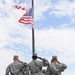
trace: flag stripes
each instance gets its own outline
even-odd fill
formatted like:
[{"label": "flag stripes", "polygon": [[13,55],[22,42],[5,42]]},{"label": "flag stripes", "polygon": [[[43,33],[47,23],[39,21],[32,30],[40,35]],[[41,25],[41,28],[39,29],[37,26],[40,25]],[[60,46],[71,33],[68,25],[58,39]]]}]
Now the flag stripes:
[{"label": "flag stripes", "polygon": [[33,8],[29,9],[29,11],[28,11],[19,19],[19,23],[26,24],[31,24],[34,29],[34,21],[32,17],[32,9]]}]

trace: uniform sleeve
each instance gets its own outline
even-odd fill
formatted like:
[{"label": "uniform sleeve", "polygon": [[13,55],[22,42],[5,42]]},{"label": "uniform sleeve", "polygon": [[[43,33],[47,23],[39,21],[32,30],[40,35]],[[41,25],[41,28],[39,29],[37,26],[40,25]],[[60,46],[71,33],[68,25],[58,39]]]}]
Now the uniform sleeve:
[{"label": "uniform sleeve", "polygon": [[61,72],[63,72],[67,67],[67,65],[66,65],[62,63],[61,62],[62,67],[61,68]]},{"label": "uniform sleeve", "polygon": [[49,63],[47,59],[43,58],[43,62],[42,60],[43,64],[43,66],[49,66]]},{"label": "uniform sleeve", "polygon": [[10,69],[10,64],[6,69],[6,71],[5,75],[9,75]]}]

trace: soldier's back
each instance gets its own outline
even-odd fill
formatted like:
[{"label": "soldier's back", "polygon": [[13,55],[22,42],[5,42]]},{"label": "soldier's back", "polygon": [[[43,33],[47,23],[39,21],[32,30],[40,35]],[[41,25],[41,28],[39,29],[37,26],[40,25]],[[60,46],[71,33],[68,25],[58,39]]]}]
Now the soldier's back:
[{"label": "soldier's back", "polygon": [[40,75],[42,68],[42,62],[38,60],[33,60],[28,64],[31,71],[31,74],[34,75],[36,74],[37,75],[37,74]]},{"label": "soldier's back", "polygon": [[23,64],[18,62],[14,62],[10,64],[10,68],[11,74],[16,75],[23,75],[23,72],[21,71],[23,66]]}]

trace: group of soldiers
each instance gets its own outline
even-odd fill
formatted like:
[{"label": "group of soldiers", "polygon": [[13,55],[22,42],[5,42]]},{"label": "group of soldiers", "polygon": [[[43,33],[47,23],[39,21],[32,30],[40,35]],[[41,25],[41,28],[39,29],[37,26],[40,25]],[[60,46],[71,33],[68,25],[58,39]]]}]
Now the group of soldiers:
[{"label": "group of soldiers", "polygon": [[[65,64],[58,61],[57,56],[52,56],[51,62],[50,63],[47,59],[43,58],[37,56],[37,54],[33,54],[32,58],[33,60],[32,61],[28,63],[20,61],[18,56],[16,54],[13,58],[13,62],[7,66],[9,67],[6,68],[6,72],[5,75],[61,75],[61,74],[67,67]],[[42,69],[45,65],[47,68],[46,70],[42,70]],[[39,59],[41,60],[38,60]]]}]

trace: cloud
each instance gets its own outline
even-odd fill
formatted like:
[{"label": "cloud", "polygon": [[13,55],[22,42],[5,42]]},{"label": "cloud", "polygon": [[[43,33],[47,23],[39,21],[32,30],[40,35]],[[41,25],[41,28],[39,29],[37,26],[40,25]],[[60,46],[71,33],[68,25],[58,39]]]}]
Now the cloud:
[{"label": "cloud", "polygon": [[55,2],[57,3],[53,5],[52,9],[51,14],[55,14],[57,16],[63,16],[68,15],[66,16],[72,17],[74,15],[75,11],[75,1],[72,2],[65,0],[61,1]]},{"label": "cloud", "polygon": [[[74,47],[75,41],[74,43],[75,39],[75,35],[73,34],[75,34],[75,30],[73,29],[50,29],[46,30],[36,31],[36,45],[39,47],[46,49],[46,51],[57,51],[57,52],[61,58],[64,57],[66,62],[69,61],[68,63],[72,63],[73,62],[69,62],[71,61],[75,62],[74,57],[75,57],[74,52],[75,54],[75,45]],[[69,55],[70,57],[70,59],[66,59],[68,58]],[[41,49],[42,51],[44,50],[42,49]]]},{"label": "cloud", "polygon": [[52,4],[52,7],[50,8],[51,12],[50,10],[50,15],[55,15],[55,17],[60,17],[67,16],[68,18],[69,20],[70,18],[70,23],[73,24],[75,23],[75,13],[74,15],[75,11],[75,1],[72,1],[65,0],[61,1],[57,1],[56,3]]},{"label": "cloud", "polygon": [[[24,39],[24,37],[28,39],[28,37],[31,37],[31,31],[25,27],[24,25],[23,26],[21,24],[18,23],[19,18],[26,12],[23,11],[22,10],[17,10],[17,9],[15,9],[12,7],[12,4],[9,6],[7,4],[3,4],[3,7],[1,7],[1,12],[0,13],[1,13],[1,16],[0,16],[0,42],[1,42],[1,44],[0,47],[3,47],[4,45],[6,45],[6,44],[13,44],[15,40],[15,42],[20,43],[20,42],[23,42],[23,40],[22,39]],[[17,38],[13,38],[13,36],[17,36],[17,35],[22,37],[22,39],[20,37],[17,37]],[[31,42],[31,39],[28,40]],[[19,11],[22,11],[22,12],[19,12]],[[30,35],[28,35],[29,33]],[[28,36],[26,36],[27,34]],[[26,40],[24,40],[25,42]],[[10,11],[10,12],[9,11]],[[19,13],[18,12],[19,12]],[[5,13],[5,14],[4,14]],[[21,27],[22,27],[22,28]],[[28,43],[28,42],[27,42]]]},{"label": "cloud", "polygon": [[38,0],[34,2],[34,7],[35,13],[34,11],[35,15],[34,14],[35,18],[35,21],[40,20],[45,18],[44,13],[48,11],[48,10],[51,6],[51,2],[46,0],[42,1],[44,0],[39,1],[41,0]]}]

